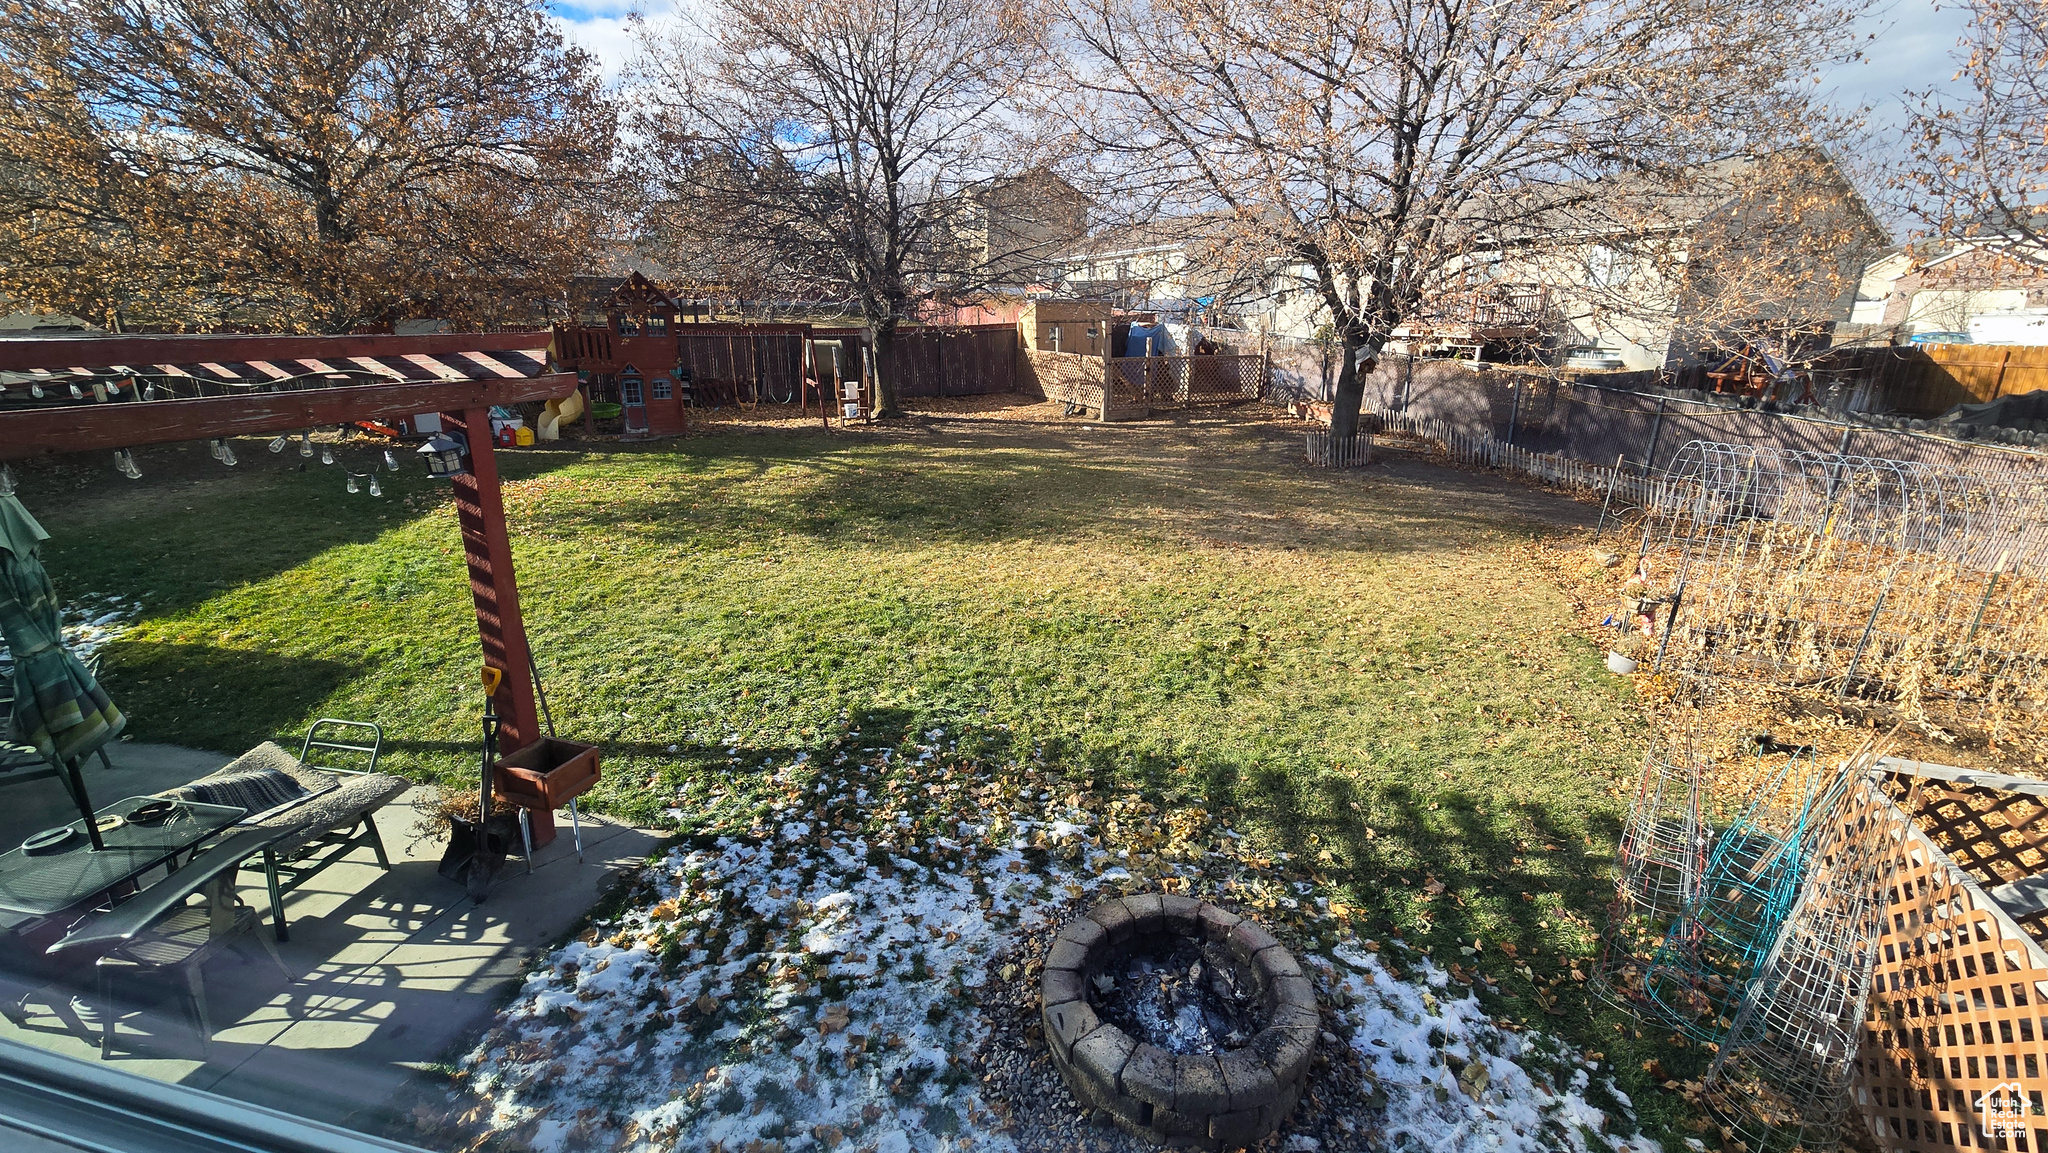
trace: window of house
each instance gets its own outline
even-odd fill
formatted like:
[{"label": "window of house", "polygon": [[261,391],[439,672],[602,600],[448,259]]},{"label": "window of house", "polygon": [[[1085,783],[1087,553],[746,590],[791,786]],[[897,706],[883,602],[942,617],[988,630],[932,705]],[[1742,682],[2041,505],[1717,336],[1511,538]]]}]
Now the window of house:
[{"label": "window of house", "polygon": [[631,405],[644,405],[643,384],[642,379],[637,372],[628,371],[620,375],[619,382],[622,404]]},{"label": "window of house", "polygon": [[666,335],[668,327],[668,320],[666,316],[649,317],[647,328],[649,335]]},{"label": "window of house", "polygon": [[641,328],[640,322],[638,318],[623,315],[619,320],[619,331],[622,336],[632,336],[639,335]]},{"label": "window of house", "polygon": [[654,399],[667,400],[672,398],[672,382],[667,378],[661,377],[655,379],[652,385],[652,395]]}]

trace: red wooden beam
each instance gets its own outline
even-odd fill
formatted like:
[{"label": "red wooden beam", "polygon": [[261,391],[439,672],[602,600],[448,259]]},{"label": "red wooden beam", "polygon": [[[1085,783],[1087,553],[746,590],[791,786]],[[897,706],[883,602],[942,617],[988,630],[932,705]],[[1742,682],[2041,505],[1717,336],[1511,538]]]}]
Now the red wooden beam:
[{"label": "red wooden beam", "polygon": [[0,339],[0,370],[61,369],[82,366],[181,364],[392,356],[533,350],[547,347],[553,335],[550,330],[489,333],[447,333],[411,336],[379,335],[304,336],[300,335],[87,335]]},{"label": "red wooden beam", "polygon": [[[559,373],[539,377],[423,383],[364,385],[190,399],[65,405],[0,413],[0,459],[23,458],[232,436],[265,435],[318,426],[392,420],[426,412],[461,411],[564,397],[576,386],[575,374]],[[472,338],[468,350],[478,351]]]},{"label": "red wooden beam", "polygon": [[[470,471],[453,479],[456,508],[485,663],[500,670],[501,678],[492,702],[500,721],[500,751],[505,754],[522,748],[541,737],[528,641],[524,629],[491,434],[488,407],[473,407],[463,411],[440,413],[444,427],[466,433],[470,452]],[[556,834],[551,810],[535,810],[528,816],[536,847],[550,843]]]}]

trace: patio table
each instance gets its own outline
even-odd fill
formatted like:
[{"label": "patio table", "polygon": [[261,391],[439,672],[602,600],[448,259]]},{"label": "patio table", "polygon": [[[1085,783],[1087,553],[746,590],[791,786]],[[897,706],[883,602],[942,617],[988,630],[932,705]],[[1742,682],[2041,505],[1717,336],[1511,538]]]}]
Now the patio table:
[{"label": "patio table", "polygon": [[169,816],[145,824],[126,821],[127,816],[156,797],[130,797],[99,810],[97,816],[119,815],[124,823],[103,833],[104,850],[92,850],[81,821],[71,823],[77,833],[64,847],[31,854],[18,847],[0,855],[0,910],[43,916],[80,906],[199,845],[246,815],[244,808],[178,800]]}]

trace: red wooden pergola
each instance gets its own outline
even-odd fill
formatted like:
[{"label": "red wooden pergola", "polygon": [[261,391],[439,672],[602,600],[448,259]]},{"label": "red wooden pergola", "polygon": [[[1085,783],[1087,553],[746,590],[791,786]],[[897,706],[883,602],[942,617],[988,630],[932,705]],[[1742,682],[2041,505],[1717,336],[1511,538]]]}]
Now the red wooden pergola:
[{"label": "red wooden pergola", "polygon": [[[567,396],[576,386],[575,374],[551,371],[548,331],[477,334],[309,336],[76,336],[0,339],[0,461],[235,436],[259,436],[368,421],[392,424],[421,413],[440,413],[445,427],[469,434],[470,471],[454,479],[457,510],[485,664],[501,671],[494,701],[504,750],[515,750],[542,736],[490,432],[489,408]],[[552,814],[535,812],[535,842],[553,839]],[[71,385],[84,381],[81,398],[71,398]]]}]

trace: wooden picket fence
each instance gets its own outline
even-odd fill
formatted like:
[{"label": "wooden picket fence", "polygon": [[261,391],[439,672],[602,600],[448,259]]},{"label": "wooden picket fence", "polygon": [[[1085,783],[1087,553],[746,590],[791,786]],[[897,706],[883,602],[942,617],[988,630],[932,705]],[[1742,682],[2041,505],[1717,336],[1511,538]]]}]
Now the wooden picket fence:
[{"label": "wooden picket fence", "polygon": [[1337,468],[1359,467],[1369,464],[1372,458],[1372,436],[1362,431],[1347,439],[1336,438],[1326,429],[1305,434],[1305,453],[1309,463],[1320,467]]},{"label": "wooden picket fence", "polygon": [[1604,522],[1627,512],[1659,507],[1669,484],[1661,474],[1646,475],[1619,459],[1611,466],[1593,464],[1560,455],[1539,454],[1487,436],[1464,432],[1436,419],[1418,419],[1383,410],[1374,412],[1383,431],[1401,433],[1440,443],[1454,463],[1518,474],[1553,487],[1603,494]]}]

